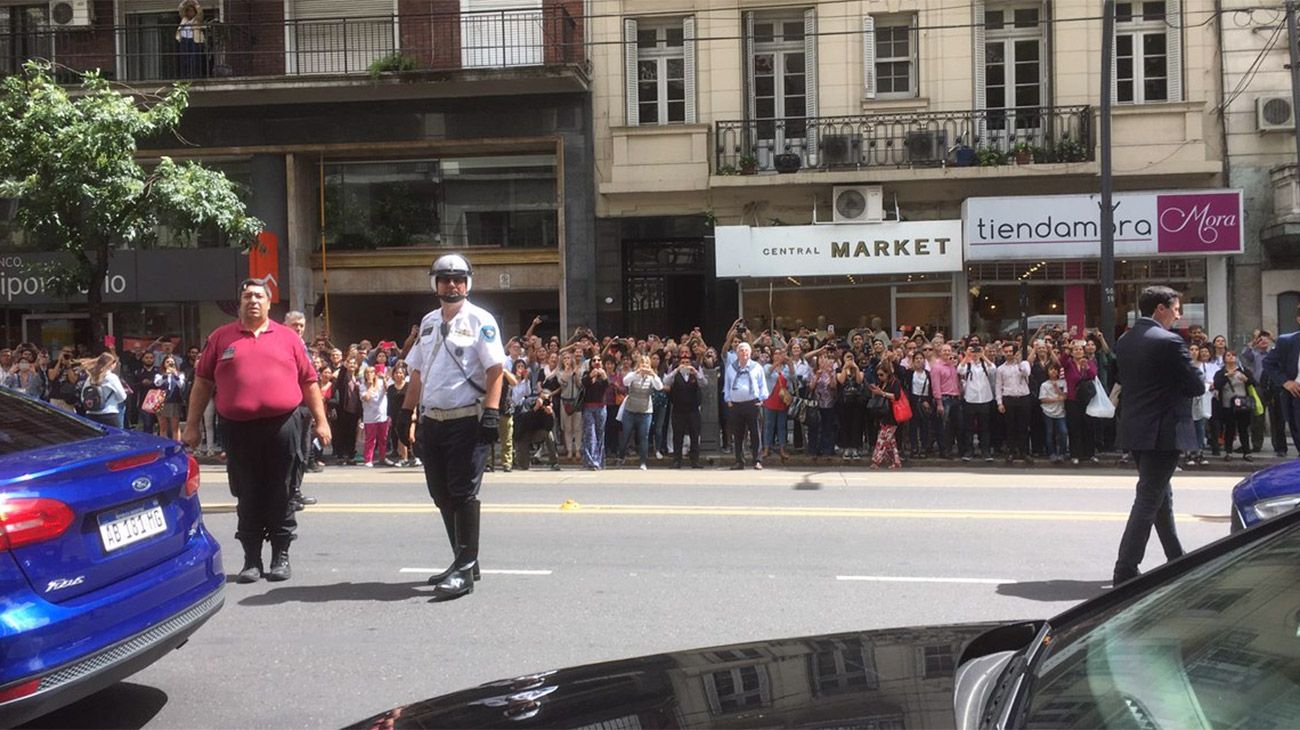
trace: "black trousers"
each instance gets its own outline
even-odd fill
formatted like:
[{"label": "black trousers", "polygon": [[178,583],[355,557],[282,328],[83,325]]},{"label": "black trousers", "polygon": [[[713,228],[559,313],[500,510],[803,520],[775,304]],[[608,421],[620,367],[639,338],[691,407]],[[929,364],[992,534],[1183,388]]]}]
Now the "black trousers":
[{"label": "black trousers", "polygon": [[744,445],[746,434],[749,434],[754,462],[760,462],[761,437],[759,426],[759,405],[757,401],[731,403],[727,408],[727,423],[733,446],[736,463],[744,464]]},{"label": "black trousers", "polygon": [[353,461],[356,456],[356,441],[359,417],[355,415],[340,412],[332,427],[332,444],[335,457],[347,461]]},{"label": "black trousers", "polygon": [[1023,457],[1030,455],[1029,444],[1030,435],[1031,413],[1034,402],[1030,395],[1004,397],[1003,402],[1005,409],[1005,444],[1008,455]]},{"label": "black trousers", "polygon": [[223,420],[227,460],[227,473],[232,494],[237,500],[237,538],[241,541],[292,540],[297,524],[294,510],[290,502],[300,451],[301,418],[296,410],[282,416],[248,421]]},{"label": "black trousers", "polygon": [[1249,411],[1234,413],[1229,407],[1222,410],[1223,432],[1224,438],[1223,445],[1226,454],[1231,454],[1233,450],[1233,440],[1239,436],[1241,443],[1240,454],[1251,454],[1251,420],[1253,413]]},{"label": "black trousers", "polygon": [[1151,529],[1155,529],[1167,559],[1172,560],[1182,556],[1184,552],[1177,535],[1172,504],[1172,491],[1170,480],[1175,471],[1180,451],[1133,451],[1132,455],[1138,470],[1136,494],[1119,548],[1118,557],[1114,567],[1114,584],[1137,576],[1139,566],[1144,556]]},{"label": "black trousers", "polygon": [[1068,435],[1071,455],[1072,459],[1091,459],[1095,454],[1095,447],[1093,427],[1086,415],[1086,402],[1079,400],[1067,400],[1065,404]]},{"label": "black trousers", "polygon": [[422,418],[417,426],[415,449],[423,464],[428,492],[441,513],[451,547],[458,563],[477,559],[478,547],[476,538],[473,545],[458,545],[456,529],[456,513],[463,508],[477,511],[479,493],[483,474],[491,452],[491,445],[479,442],[479,417],[471,416],[447,421]]},{"label": "black trousers", "polygon": [[982,455],[987,458],[992,456],[992,416],[995,409],[995,402],[991,401],[986,403],[975,403],[963,402],[962,409],[965,422],[963,449],[963,456],[973,456],[974,450],[974,439],[976,435],[976,423],[978,422],[978,432]]},{"label": "black trousers", "polygon": [[684,438],[689,436],[691,445],[691,461],[693,465],[699,463],[701,450],[700,445],[701,423],[700,408],[676,407],[671,410],[671,415],[675,461],[679,463],[683,460],[683,452]]}]

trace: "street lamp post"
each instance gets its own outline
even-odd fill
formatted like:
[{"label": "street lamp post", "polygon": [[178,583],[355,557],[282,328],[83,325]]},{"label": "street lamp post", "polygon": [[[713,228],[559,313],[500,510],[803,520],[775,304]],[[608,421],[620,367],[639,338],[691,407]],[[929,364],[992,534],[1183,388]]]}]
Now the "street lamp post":
[{"label": "street lamp post", "polygon": [[1101,64],[1099,138],[1100,156],[1100,267],[1101,289],[1100,328],[1107,341],[1113,340],[1115,333],[1115,315],[1116,297],[1115,290],[1111,136],[1112,76],[1115,16],[1115,0],[1103,0],[1103,24]]}]

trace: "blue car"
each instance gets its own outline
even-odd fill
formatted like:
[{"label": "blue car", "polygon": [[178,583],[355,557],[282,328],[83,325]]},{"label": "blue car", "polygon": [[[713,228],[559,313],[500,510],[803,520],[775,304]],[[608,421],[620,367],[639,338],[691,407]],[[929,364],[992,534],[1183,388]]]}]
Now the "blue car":
[{"label": "blue car", "polygon": [[1294,509],[1300,505],[1300,459],[1277,465],[1258,471],[1239,482],[1232,490],[1232,533],[1251,527],[1261,521]]},{"label": "blue car", "polygon": [[98,691],[146,667],[179,646],[223,605],[225,580],[219,546],[203,525],[198,497],[199,467],[177,442],[98,425],[0,387],[0,727],[11,727]]}]

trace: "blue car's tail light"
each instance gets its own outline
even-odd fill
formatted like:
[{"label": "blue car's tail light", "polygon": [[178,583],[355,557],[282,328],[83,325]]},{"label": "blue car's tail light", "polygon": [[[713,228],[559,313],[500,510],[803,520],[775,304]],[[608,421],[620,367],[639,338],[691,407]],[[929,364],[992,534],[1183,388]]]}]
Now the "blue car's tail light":
[{"label": "blue car's tail light", "polygon": [[17,699],[33,694],[39,689],[40,679],[34,679],[15,684],[4,688],[0,688],[0,703],[11,701]]},{"label": "blue car's tail light", "polygon": [[200,470],[199,465],[196,459],[193,455],[189,455],[187,477],[184,487],[184,497],[193,497],[198,493],[200,486]]},{"label": "blue car's tail light", "polygon": [[63,502],[47,498],[0,498],[0,549],[10,549],[57,538],[69,528],[74,520],[73,511]]}]

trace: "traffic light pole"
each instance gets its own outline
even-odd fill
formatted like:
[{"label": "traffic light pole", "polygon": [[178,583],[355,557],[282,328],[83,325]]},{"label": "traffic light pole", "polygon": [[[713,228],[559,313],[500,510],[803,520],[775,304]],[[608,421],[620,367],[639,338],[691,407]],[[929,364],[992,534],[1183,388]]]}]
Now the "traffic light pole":
[{"label": "traffic light pole", "polygon": [[[1103,0],[1102,56],[1099,131],[1101,189],[1100,194],[1100,266],[1101,290],[1100,328],[1107,341],[1114,341],[1116,304],[1114,254],[1114,243],[1111,136],[1112,75],[1115,17],[1115,0]],[[1293,0],[1288,0],[1288,5],[1293,4]]]}]

